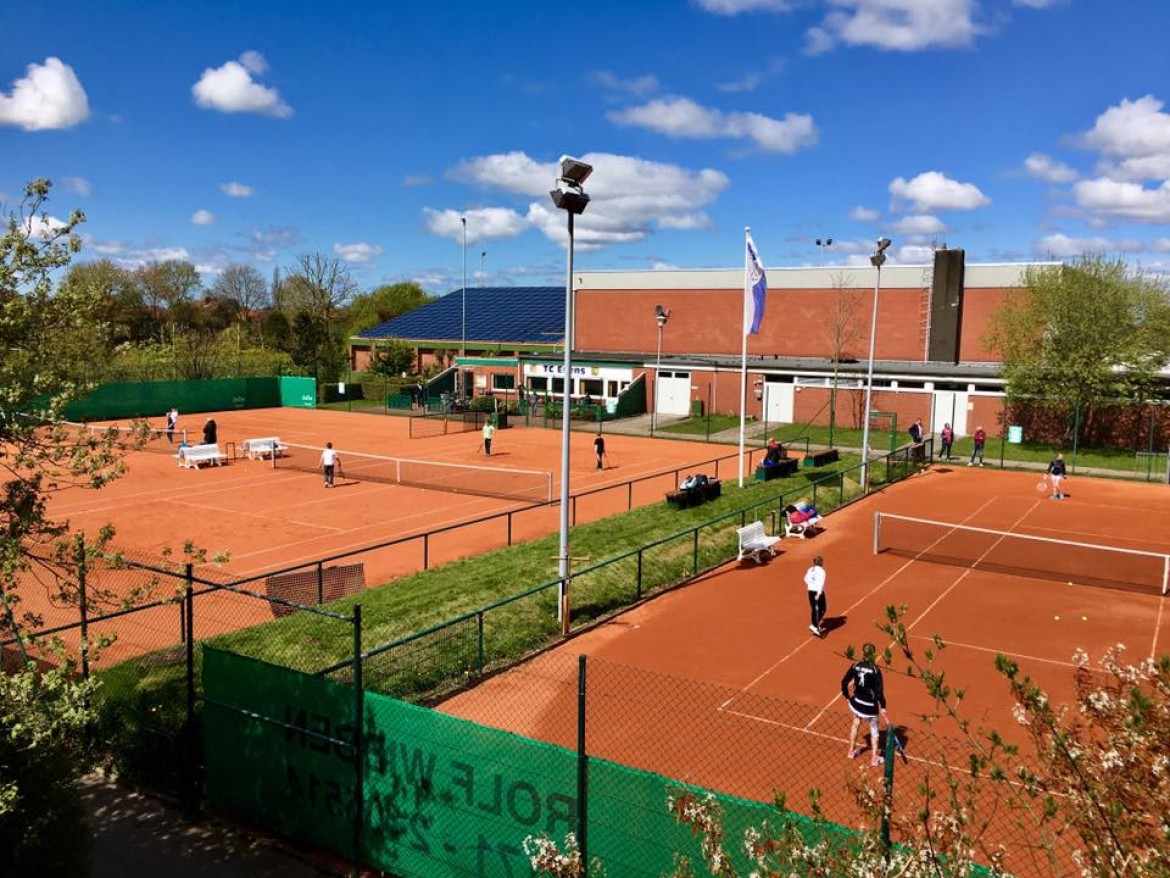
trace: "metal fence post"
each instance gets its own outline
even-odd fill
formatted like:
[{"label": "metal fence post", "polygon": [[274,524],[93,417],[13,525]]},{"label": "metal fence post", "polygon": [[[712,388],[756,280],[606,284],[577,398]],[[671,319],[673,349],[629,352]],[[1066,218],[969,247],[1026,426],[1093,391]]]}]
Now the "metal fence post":
[{"label": "metal fence post", "polygon": [[352,873],[353,878],[359,878],[362,864],[362,835],[364,827],[364,773],[365,765],[364,740],[364,702],[362,656],[362,608],[360,603],[354,605],[352,618],[353,634],[353,658],[354,720],[353,725],[354,777],[352,841],[353,856]]},{"label": "metal fence post", "polygon": [[637,555],[636,595],[637,600],[641,600],[642,594],[643,568],[643,549],[639,547]]},{"label": "metal fence post", "polygon": [[894,765],[895,749],[894,738],[896,733],[892,724],[887,723],[884,760],[884,797],[882,809],[881,830],[881,841],[884,852],[888,856],[891,847],[890,828],[890,820],[892,811],[894,784]]},{"label": "metal fence post", "polygon": [[186,706],[185,731],[190,775],[187,790],[189,797],[189,807],[193,810],[197,807],[199,800],[200,774],[199,767],[200,763],[196,731],[196,703],[194,629],[193,611],[194,603],[193,564],[189,561],[185,567],[185,579],[184,598],[185,616]]},{"label": "metal fence post", "polygon": [[79,600],[78,605],[80,620],[80,646],[82,675],[85,680],[89,679],[88,619],[87,564],[84,539],[84,535],[79,533],[75,538],[75,559],[77,566],[78,596]]},{"label": "metal fence post", "polygon": [[586,747],[586,656],[581,654],[578,663],[578,712],[577,735],[577,811],[576,832],[579,852],[584,874],[588,874],[588,757]]},{"label": "metal fence post", "polygon": [[323,597],[323,562],[319,561],[316,564],[317,603],[318,606],[324,602]]},{"label": "metal fence post", "polygon": [[482,676],[485,662],[484,649],[485,612],[481,611],[477,613],[477,669],[480,676]]}]

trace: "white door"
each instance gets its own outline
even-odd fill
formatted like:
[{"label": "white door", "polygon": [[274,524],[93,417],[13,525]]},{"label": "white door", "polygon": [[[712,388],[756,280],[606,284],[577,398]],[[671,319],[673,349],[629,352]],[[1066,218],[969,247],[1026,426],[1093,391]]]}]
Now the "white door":
[{"label": "white door", "polygon": [[768,423],[793,423],[794,419],[795,388],[794,384],[777,382],[765,382],[764,415]]},{"label": "white door", "polygon": [[687,416],[690,412],[691,381],[689,372],[669,372],[663,371],[659,376],[656,406],[658,414]]},{"label": "white door", "polygon": [[937,435],[942,429],[945,423],[950,423],[957,436],[965,436],[967,431],[968,393],[961,391],[949,391],[935,390],[933,394],[933,404],[932,431]]}]

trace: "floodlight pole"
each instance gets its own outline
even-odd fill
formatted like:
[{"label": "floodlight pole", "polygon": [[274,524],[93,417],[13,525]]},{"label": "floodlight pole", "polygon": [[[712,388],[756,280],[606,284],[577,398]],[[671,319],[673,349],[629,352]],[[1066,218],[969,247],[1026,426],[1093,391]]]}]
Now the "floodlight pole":
[{"label": "floodlight pole", "polygon": [[483,250],[480,257],[481,265],[480,277],[481,281],[480,286],[485,286],[485,279],[486,275],[485,268],[485,262],[487,254],[487,250]]},{"label": "floodlight pole", "polygon": [[567,214],[567,262],[565,292],[565,309],[562,411],[562,442],[559,531],[558,576],[558,617],[564,634],[568,634],[571,626],[568,591],[571,573],[569,545],[570,469],[570,423],[573,333],[573,291],[574,225],[575,215],[583,212],[590,199],[583,191],[582,184],[592,172],[592,166],[568,156],[562,156],[560,160],[560,174],[555,188],[550,194],[556,208],[565,210]]},{"label": "floodlight pole", "polygon": [[[467,278],[467,224],[466,217],[461,217],[462,229],[463,267],[462,300],[461,341],[460,357],[465,359],[466,353],[466,300]],[[462,368],[458,363],[456,367],[457,391],[460,399],[465,398]]]},{"label": "floodlight pole", "polygon": [[650,432],[652,438],[657,427],[657,407],[663,336],[664,328],[670,313],[659,304],[655,310],[657,325],[657,346],[655,376],[652,397],[652,404]]},{"label": "floodlight pole", "polygon": [[870,428],[875,350],[879,295],[881,283],[881,268],[886,260],[885,250],[891,245],[889,239],[879,239],[877,248],[870,260],[876,271],[867,374],[862,449],[861,480],[862,490],[868,493],[869,487]]}]

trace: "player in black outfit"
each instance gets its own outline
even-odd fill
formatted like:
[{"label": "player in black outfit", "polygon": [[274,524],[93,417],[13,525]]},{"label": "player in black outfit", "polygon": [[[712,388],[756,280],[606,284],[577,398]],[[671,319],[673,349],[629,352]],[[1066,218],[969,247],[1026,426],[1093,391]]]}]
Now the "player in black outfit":
[{"label": "player in black outfit", "polygon": [[602,435],[598,434],[594,440],[594,444],[596,460],[596,470],[603,470],[603,459],[605,455],[605,441]]},{"label": "player in black outfit", "polygon": [[1052,486],[1052,499],[1060,500],[1066,499],[1067,495],[1063,494],[1061,490],[1061,483],[1066,474],[1066,466],[1063,458],[1063,454],[1058,453],[1048,466],[1047,470]]},{"label": "player in black outfit", "polygon": [[871,750],[872,754],[871,764],[875,766],[882,764],[884,760],[878,749],[878,716],[885,718],[888,726],[888,718],[882,673],[875,663],[876,647],[870,643],[865,643],[862,650],[863,658],[851,666],[842,679],[841,688],[842,695],[848,703],[853,714],[853,722],[848,747],[848,757],[853,760],[863,752],[863,748],[855,746],[858,729],[862,720],[868,720],[870,727]]}]

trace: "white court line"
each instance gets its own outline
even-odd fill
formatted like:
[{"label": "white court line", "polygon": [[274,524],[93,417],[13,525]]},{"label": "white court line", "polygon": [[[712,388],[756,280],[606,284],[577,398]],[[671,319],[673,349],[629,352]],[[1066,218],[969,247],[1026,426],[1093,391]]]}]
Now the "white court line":
[{"label": "white court line", "polygon": [[[999,655],[1000,654],[1016,659],[1021,659],[1029,661],[1050,664],[1071,669],[1078,667],[1075,663],[1067,660],[1052,659],[1020,653],[1008,652],[1004,650],[991,648],[953,641],[948,639],[945,644],[949,648],[960,648]],[[934,643],[934,638],[923,635],[915,635],[912,639]]]}]

